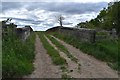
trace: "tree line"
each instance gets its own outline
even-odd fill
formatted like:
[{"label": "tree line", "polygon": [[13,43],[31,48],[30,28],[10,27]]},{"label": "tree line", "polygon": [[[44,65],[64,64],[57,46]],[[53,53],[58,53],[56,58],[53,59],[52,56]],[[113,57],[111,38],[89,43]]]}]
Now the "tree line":
[{"label": "tree line", "polygon": [[99,14],[95,19],[91,19],[90,21],[82,22],[76,25],[78,26],[76,27],[85,28],[100,29],[108,30],[112,30],[114,27],[116,30],[118,35],[120,36],[120,11],[119,13],[120,9],[120,1],[115,1],[117,2],[112,2],[108,3],[108,7],[103,9],[104,10],[101,10]]}]

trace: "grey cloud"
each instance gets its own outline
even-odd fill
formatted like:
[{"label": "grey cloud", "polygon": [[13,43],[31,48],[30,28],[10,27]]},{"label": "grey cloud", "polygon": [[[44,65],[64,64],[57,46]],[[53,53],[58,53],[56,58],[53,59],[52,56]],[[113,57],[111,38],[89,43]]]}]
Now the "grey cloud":
[{"label": "grey cloud", "polygon": [[[9,17],[10,18],[14,19],[12,20],[24,21],[29,21],[27,22],[31,21],[35,21],[31,19],[25,19],[19,18]],[[4,19],[9,18],[7,17],[2,17],[0,18],[6,18]]]},{"label": "grey cloud", "polygon": [[63,24],[66,25],[72,25],[73,23],[72,22],[64,21],[63,20]]},{"label": "grey cloud", "polygon": [[48,26],[54,26],[54,23],[43,23],[43,25]]},{"label": "grey cloud", "polygon": [[[70,17],[71,20],[69,21],[70,20],[65,20],[67,21],[63,24],[66,25],[71,25],[75,23],[73,22],[69,22],[72,21],[72,16],[76,15],[77,14],[79,15],[87,13],[95,12],[95,13],[100,11],[102,8],[107,6],[107,3],[103,2],[99,3],[72,3],[70,2],[66,3],[50,2],[31,2],[33,3],[29,2],[19,2],[21,3],[15,2],[2,2],[2,10],[4,11],[14,9],[24,8],[28,10],[28,12],[24,13],[23,14],[23,15],[27,15],[27,19],[15,18],[13,17],[15,16],[11,17],[11,18],[15,20],[15,21],[19,23],[19,22],[28,24],[28,23],[35,26],[43,26],[47,28],[50,28],[54,26],[55,25],[54,21],[52,24],[52,21],[54,20],[49,21],[49,19],[55,19],[55,15],[58,13],[65,15],[67,17],[66,19]],[[45,10],[45,14],[43,13],[40,14],[43,16],[44,18],[44,16],[48,18],[46,20],[46,18],[42,20],[42,18],[40,21],[40,17],[37,15],[35,15],[35,11],[38,11],[39,10]],[[83,20],[83,21],[87,20],[87,19],[85,16],[84,19],[80,17],[82,17],[83,16],[78,16],[78,19],[75,16],[75,21],[76,19],[79,21]],[[50,14],[48,13],[53,13],[51,12],[58,12],[56,13]],[[86,14],[87,17],[91,17],[90,16]],[[21,25],[23,24],[19,24],[17,25]],[[34,9],[39,9],[37,10]],[[3,17],[6,18],[8,17]],[[20,16],[22,16],[21,14]],[[50,21],[51,23],[49,23]]]},{"label": "grey cloud", "polygon": [[[9,18],[13,18],[11,19],[14,20],[18,22],[22,22],[29,23],[36,25],[41,24],[43,22],[45,21],[43,20],[44,21],[40,20],[36,21],[32,19],[27,18],[29,19],[24,19],[20,18],[9,17]],[[8,18],[8,17],[0,17],[6,19]]]},{"label": "grey cloud", "polygon": [[76,14],[80,14],[88,12],[97,12],[102,9],[102,8],[107,6],[108,3],[104,2],[94,3],[70,3],[72,2],[66,3],[60,3],[56,2],[58,3],[54,2],[52,2],[46,3],[48,2],[43,2],[39,3],[33,2],[30,7],[29,5],[27,8],[29,10],[33,10],[37,8],[43,9],[47,11],[62,12],[63,13]]},{"label": "grey cloud", "polygon": [[48,11],[59,12],[73,14],[80,14],[90,12],[97,12],[102,9],[102,8],[107,6],[108,3],[106,2],[92,3],[78,3],[70,2],[66,3],[60,2],[62,3],[56,2],[18,2],[20,3],[16,2],[2,2],[2,8],[3,12],[5,10],[12,9],[16,9],[21,7],[25,7],[28,11],[31,11],[35,9],[42,9]]},{"label": "grey cloud", "polygon": [[39,21],[41,20],[37,21],[33,21],[30,23],[37,25],[43,23],[45,21]]},{"label": "grey cloud", "polygon": [[22,7],[24,5],[19,2],[2,2],[1,4],[2,8],[1,6],[2,10],[2,12],[7,11],[5,10],[17,9]]}]

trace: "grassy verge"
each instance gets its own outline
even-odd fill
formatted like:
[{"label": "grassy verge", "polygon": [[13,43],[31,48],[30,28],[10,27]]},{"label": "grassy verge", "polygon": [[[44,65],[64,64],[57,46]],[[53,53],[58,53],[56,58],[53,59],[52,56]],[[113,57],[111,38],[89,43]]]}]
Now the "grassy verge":
[{"label": "grassy verge", "polygon": [[55,65],[62,65],[66,64],[66,60],[64,58],[60,57],[60,56],[58,51],[54,49],[55,48],[51,46],[44,36],[44,34],[42,33],[38,33],[41,40],[45,49],[46,49],[48,54],[51,56],[52,60]]},{"label": "grassy verge", "polygon": [[108,64],[109,65],[113,68],[117,70],[120,70],[119,66],[118,68],[118,63],[120,63],[120,59],[119,61],[120,56],[118,56],[118,41],[106,40],[97,42],[93,44],[91,43],[83,42],[79,40],[78,39],[73,37],[74,36],[68,36],[64,34],[54,33],[53,34],[54,36],[61,39],[77,48],[78,48],[82,51],[88,54],[93,56],[98,59],[104,61],[106,61]]},{"label": "grassy verge", "polygon": [[48,35],[46,36],[51,40],[54,45],[55,43],[55,45],[59,50],[64,52],[71,60],[77,63],[78,61],[78,59],[73,56],[67,49],[67,48],[54,38],[52,36]]},{"label": "grassy verge", "polygon": [[9,33],[9,34],[3,37],[2,42],[2,77],[4,78],[9,77],[13,78],[11,77],[21,77],[25,75],[29,74],[33,71],[34,67],[33,69],[33,65],[32,63],[34,59],[34,55],[35,47],[34,48],[35,37],[34,33],[31,34],[27,40],[28,41],[23,42],[19,39],[13,34]]}]

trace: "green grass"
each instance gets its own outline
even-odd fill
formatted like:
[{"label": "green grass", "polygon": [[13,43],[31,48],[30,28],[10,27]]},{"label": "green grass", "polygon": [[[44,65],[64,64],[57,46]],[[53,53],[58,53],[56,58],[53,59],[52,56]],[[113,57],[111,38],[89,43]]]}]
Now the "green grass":
[{"label": "green grass", "polygon": [[55,45],[59,50],[63,52],[73,61],[77,63],[78,61],[78,59],[73,56],[67,49],[67,48],[54,38],[52,36],[48,35],[46,36],[51,40],[54,45],[55,43]]},{"label": "green grass", "polygon": [[54,49],[55,48],[51,46],[44,36],[44,34],[39,32],[40,33],[38,33],[41,40],[45,49],[46,49],[48,54],[50,55],[52,60],[55,65],[65,65],[66,64],[66,60],[64,58],[60,57],[59,52],[58,51]]},{"label": "green grass", "polygon": [[104,61],[108,63],[108,65],[110,65],[113,69],[120,70],[119,66],[118,68],[118,62],[120,65],[120,59],[119,61],[120,56],[118,56],[118,41],[116,40],[117,41],[109,40],[105,40],[99,41],[95,43],[81,42],[83,41],[77,40],[79,39],[72,37],[74,36],[69,36],[64,34],[56,33],[52,33],[52,35],[54,35],[56,37],[61,39],[70,44],[79,49],[85,53],[86,53],[93,56],[98,59]]},{"label": "green grass", "polygon": [[15,34],[9,33],[8,35],[4,36],[3,35],[2,42],[2,77],[4,78],[9,77],[13,78],[11,77],[21,77],[25,75],[27,75],[31,73],[32,73],[33,69],[34,69],[33,64],[32,65],[34,59],[35,53],[34,55],[35,48],[34,44],[35,40],[35,37],[34,33],[31,34],[25,42],[23,42],[14,35]]}]

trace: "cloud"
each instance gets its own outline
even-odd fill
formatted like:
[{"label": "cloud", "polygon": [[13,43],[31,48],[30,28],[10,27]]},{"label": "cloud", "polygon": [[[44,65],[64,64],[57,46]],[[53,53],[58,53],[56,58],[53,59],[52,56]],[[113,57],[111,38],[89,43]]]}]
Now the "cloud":
[{"label": "cloud", "polygon": [[2,2],[2,13],[0,13],[0,19],[12,18],[12,22],[16,23],[18,26],[31,25],[34,30],[45,30],[52,27],[57,26],[59,25],[57,21],[57,16],[61,14],[66,19],[63,22],[64,26],[67,26],[72,27],[81,22],[95,18],[101,9],[107,6],[107,4],[106,2],[94,3],[87,3],[65,2],[57,3],[59,2],[18,2]]},{"label": "cloud", "polygon": [[105,8],[108,3],[104,2],[96,3],[76,3],[72,2],[66,3],[60,2],[62,3],[54,2],[47,2],[49,3],[44,2],[36,3],[38,2],[33,2],[31,5],[26,7],[28,11],[29,10],[33,10],[37,8],[46,10],[47,11],[58,12],[70,14],[80,14],[90,12],[96,12],[100,11],[104,6]]},{"label": "cloud", "polygon": [[3,11],[15,9],[20,9],[18,8],[22,7],[22,4],[17,2],[3,2],[1,3],[2,7],[1,6],[2,10]]},{"label": "cloud", "polygon": [[73,2],[84,3],[89,2],[93,3],[98,2],[110,2],[115,0],[43,0],[45,1],[41,0],[0,0],[3,2]]},{"label": "cloud", "polygon": [[53,2],[39,2],[41,3],[35,2],[30,3],[32,2],[26,2],[26,4],[22,2],[18,3],[19,2],[2,2],[3,7],[2,8],[3,11],[6,10],[20,8],[21,6],[24,7],[29,11],[31,11],[37,9],[43,9],[49,11],[55,12],[59,12],[73,14],[79,14],[87,12],[94,12],[92,11],[97,12],[100,10],[104,7],[106,7],[107,3],[106,2],[94,3],[77,3],[73,2],[65,3],[61,2],[63,3]]}]

